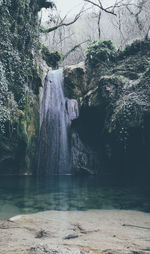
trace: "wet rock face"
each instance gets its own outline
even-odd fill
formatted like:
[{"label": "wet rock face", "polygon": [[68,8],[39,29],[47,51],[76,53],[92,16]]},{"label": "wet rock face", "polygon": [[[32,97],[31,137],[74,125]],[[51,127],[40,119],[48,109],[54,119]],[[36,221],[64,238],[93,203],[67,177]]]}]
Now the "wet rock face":
[{"label": "wet rock face", "polygon": [[[103,165],[113,169],[117,174],[121,174],[125,172],[126,175],[134,176],[135,172],[141,174],[141,168],[145,168],[145,173],[148,174],[149,161],[150,139],[150,134],[148,130],[150,125],[150,49],[150,40],[146,40],[141,42],[137,41],[130,46],[127,47],[124,52],[116,53],[115,62],[105,61],[105,65],[101,59],[97,60],[96,66],[87,66],[81,84],[84,82],[85,92],[84,94],[80,88],[80,115],[78,120],[74,123],[75,127],[79,134],[81,139],[93,149],[96,149],[99,155],[100,160]],[[75,75],[74,77],[75,70],[70,70],[66,76],[74,76],[73,80],[76,80]],[[76,95],[74,89],[70,96],[77,96],[78,92]],[[69,86],[67,82],[67,87],[72,85],[70,81]],[[77,80],[75,85],[79,87]]]},{"label": "wet rock face", "polygon": [[71,136],[71,154],[73,173],[75,174],[84,175],[88,174],[92,175],[97,174],[100,167],[98,157],[97,152],[92,149],[84,142],[82,140],[80,137],[78,132],[74,130],[73,129]]},{"label": "wet rock face", "polygon": [[26,0],[28,1],[16,0],[11,1],[7,0],[0,1],[0,57],[1,55],[0,64],[0,140],[0,173],[10,173],[15,174],[27,172],[31,166],[34,152],[35,152],[35,142],[38,130],[38,93],[41,82],[35,65],[33,62],[34,54],[37,47],[38,41],[37,37],[38,33],[38,28],[37,13],[40,7],[38,1]]}]

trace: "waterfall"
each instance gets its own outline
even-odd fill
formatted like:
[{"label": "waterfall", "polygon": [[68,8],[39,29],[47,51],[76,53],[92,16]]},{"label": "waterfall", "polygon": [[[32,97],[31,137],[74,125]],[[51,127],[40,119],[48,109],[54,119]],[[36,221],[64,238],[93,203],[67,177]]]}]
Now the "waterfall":
[{"label": "waterfall", "polygon": [[49,71],[45,79],[44,89],[43,96],[41,104],[40,121],[40,132],[38,152],[38,174],[71,174],[71,159],[69,139],[69,133],[72,120],[78,117],[78,104],[76,100],[70,100],[64,97],[63,88],[63,72],[62,68],[57,70]]}]

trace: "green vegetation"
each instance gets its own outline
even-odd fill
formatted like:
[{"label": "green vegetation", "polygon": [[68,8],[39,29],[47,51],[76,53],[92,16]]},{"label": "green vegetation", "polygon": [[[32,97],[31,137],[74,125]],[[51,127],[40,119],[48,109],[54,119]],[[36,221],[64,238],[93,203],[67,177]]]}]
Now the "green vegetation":
[{"label": "green vegetation", "polygon": [[131,45],[127,45],[124,51],[120,52],[120,57],[126,57],[135,55],[139,53],[139,52],[143,54],[143,55],[148,53],[150,50],[150,40],[148,39],[144,39],[146,40],[135,40]]},{"label": "green vegetation", "polygon": [[89,66],[93,67],[93,68],[97,66],[100,62],[105,62],[114,61],[116,56],[116,52],[115,48],[110,40],[106,41],[95,41],[89,45],[89,46],[86,51],[86,61]]}]

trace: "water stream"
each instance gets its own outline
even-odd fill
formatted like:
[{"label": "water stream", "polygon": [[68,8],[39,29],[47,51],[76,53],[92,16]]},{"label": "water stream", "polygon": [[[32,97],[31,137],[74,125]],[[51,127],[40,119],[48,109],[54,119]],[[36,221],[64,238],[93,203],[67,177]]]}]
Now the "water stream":
[{"label": "water stream", "polygon": [[69,132],[72,120],[78,117],[78,104],[76,100],[70,100],[64,96],[63,87],[63,72],[62,68],[57,70],[49,71],[45,79],[43,95],[41,106],[40,119],[40,130],[38,162],[38,174],[55,174],[64,175],[72,173],[70,147],[70,143]]}]

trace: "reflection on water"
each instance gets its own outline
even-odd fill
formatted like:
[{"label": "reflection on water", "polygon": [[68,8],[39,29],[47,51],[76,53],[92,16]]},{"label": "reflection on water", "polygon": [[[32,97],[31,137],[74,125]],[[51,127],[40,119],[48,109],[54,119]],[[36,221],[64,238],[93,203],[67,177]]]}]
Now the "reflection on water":
[{"label": "reflection on water", "polygon": [[150,190],[145,186],[140,188],[128,186],[124,187],[100,182],[97,178],[92,176],[86,177],[60,176],[54,177],[37,178],[25,176],[23,177],[10,177],[1,177],[0,182],[0,218],[8,218],[15,215],[20,214],[32,213],[47,210],[75,210],[98,209],[129,209],[150,212]]}]

